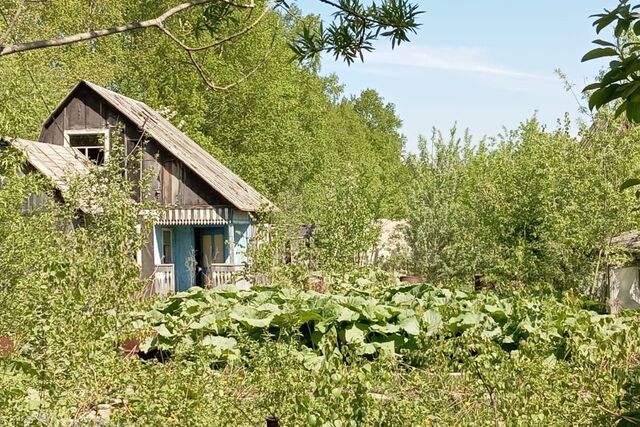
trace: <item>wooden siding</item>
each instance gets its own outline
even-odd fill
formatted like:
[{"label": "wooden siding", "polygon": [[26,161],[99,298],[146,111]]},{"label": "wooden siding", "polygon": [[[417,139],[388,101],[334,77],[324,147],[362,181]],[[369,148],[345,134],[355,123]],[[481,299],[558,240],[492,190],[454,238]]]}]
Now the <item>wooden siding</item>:
[{"label": "wooden siding", "polygon": [[201,178],[188,168],[181,162],[164,149],[160,149],[160,154],[158,161],[161,165],[160,173],[158,177],[161,184],[160,186],[162,190],[158,201],[167,206],[174,206],[193,207],[206,206],[229,205],[230,203],[208,185]]},{"label": "wooden siding", "polygon": [[[200,177],[164,148],[154,139],[143,135],[138,126],[125,117],[89,87],[80,85],[70,98],[58,108],[55,116],[48,120],[41,131],[40,140],[49,144],[64,145],[64,130],[113,129],[121,126],[124,137],[125,149],[128,156],[124,166],[129,179],[137,183],[142,176],[134,151],[138,148],[144,150],[142,161],[142,171],[151,174],[151,185],[149,197],[164,205],[182,207],[200,207],[226,205],[231,204]],[[139,190],[134,197],[139,200]]]},{"label": "wooden siding", "polygon": [[61,108],[55,117],[43,126],[39,140],[46,143],[57,145],[64,145],[64,131],[71,130],[105,129],[109,120],[115,125],[119,113],[89,89],[85,87],[77,90],[75,95],[70,99],[68,103]]},{"label": "wooden siding", "polygon": [[[83,90],[87,88],[91,89],[105,101],[118,110],[121,115],[126,117],[128,122],[143,130],[155,140],[158,144],[171,153],[212,188],[237,208],[244,211],[255,211],[268,207],[277,211],[277,208],[251,186],[212,156],[198,144],[173,125],[156,111],[145,104],[86,81],[82,81],[77,87],[76,91]],[[58,107],[56,112],[62,108]]]}]

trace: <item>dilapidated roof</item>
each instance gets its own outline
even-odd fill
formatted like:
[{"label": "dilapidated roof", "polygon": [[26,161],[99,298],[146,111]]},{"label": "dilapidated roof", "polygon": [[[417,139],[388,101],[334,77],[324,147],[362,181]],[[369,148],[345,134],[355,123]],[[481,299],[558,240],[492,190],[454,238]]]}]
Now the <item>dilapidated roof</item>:
[{"label": "dilapidated roof", "polygon": [[76,149],[74,148],[54,145],[20,139],[17,139],[12,142],[17,147],[23,149],[26,153],[28,161],[33,167],[45,176],[51,179],[55,186],[64,193],[68,188],[69,178],[87,175],[90,171],[93,164]]},{"label": "dilapidated roof", "polygon": [[611,238],[610,245],[614,247],[618,247],[622,249],[625,249],[630,252],[640,252],[640,231],[632,230],[633,231],[628,231]]},{"label": "dilapidated roof", "polygon": [[[173,125],[159,113],[142,102],[127,97],[87,81],[81,81],[56,110],[57,111],[67,103],[80,86],[85,85],[91,89],[126,117],[200,177],[238,209],[244,211],[253,212],[263,209],[276,209],[272,203],[251,186],[212,156],[198,144]],[[55,111],[51,117],[55,117]]]}]

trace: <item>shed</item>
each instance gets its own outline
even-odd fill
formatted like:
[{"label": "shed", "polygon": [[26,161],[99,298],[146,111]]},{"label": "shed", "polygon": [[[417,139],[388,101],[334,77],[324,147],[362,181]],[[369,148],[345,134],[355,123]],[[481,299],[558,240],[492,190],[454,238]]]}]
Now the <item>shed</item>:
[{"label": "shed", "polygon": [[608,264],[604,279],[605,281],[605,287],[608,292],[608,305],[611,313],[616,313],[626,309],[640,309],[640,231],[634,230],[620,234],[610,239],[610,246],[613,251],[624,255],[624,261],[620,261]]}]

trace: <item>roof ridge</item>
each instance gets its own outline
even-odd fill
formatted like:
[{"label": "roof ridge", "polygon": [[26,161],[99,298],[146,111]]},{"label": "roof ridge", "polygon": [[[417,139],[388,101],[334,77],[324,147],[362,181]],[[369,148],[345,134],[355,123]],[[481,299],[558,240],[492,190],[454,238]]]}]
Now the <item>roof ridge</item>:
[{"label": "roof ridge", "polygon": [[[218,192],[237,208],[244,211],[257,211],[266,206],[272,209],[277,209],[272,203],[234,172],[214,157],[203,147],[188,136],[157,111],[145,103],[126,96],[88,81],[82,79],[81,84],[83,83],[154,139],[164,148],[177,158],[210,186]],[[146,128],[146,124],[150,120],[154,121],[152,128]]]}]

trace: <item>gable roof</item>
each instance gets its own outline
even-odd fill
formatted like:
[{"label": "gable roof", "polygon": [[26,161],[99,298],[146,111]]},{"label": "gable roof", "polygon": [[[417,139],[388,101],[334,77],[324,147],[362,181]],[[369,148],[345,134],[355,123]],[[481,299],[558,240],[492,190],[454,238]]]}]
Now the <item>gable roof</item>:
[{"label": "gable roof", "polygon": [[211,155],[198,144],[173,125],[160,114],[142,102],[127,97],[87,81],[82,80],[60,104],[44,124],[48,124],[71,99],[78,88],[85,86],[92,90],[144,132],[155,140],[237,208],[243,211],[254,212],[264,208],[277,209],[273,204],[256,190]]},{"label": "gable roof", "polygon": [[51,179],[55,186],[62,192],[68,190],[68,179],[72,177],[88,175],[93,164],[81,154],[78,150],[74,148],[42,143],[20,139],[16,139],[12,143],[26,152],[29,163],[37,170],[45,176]]}]

